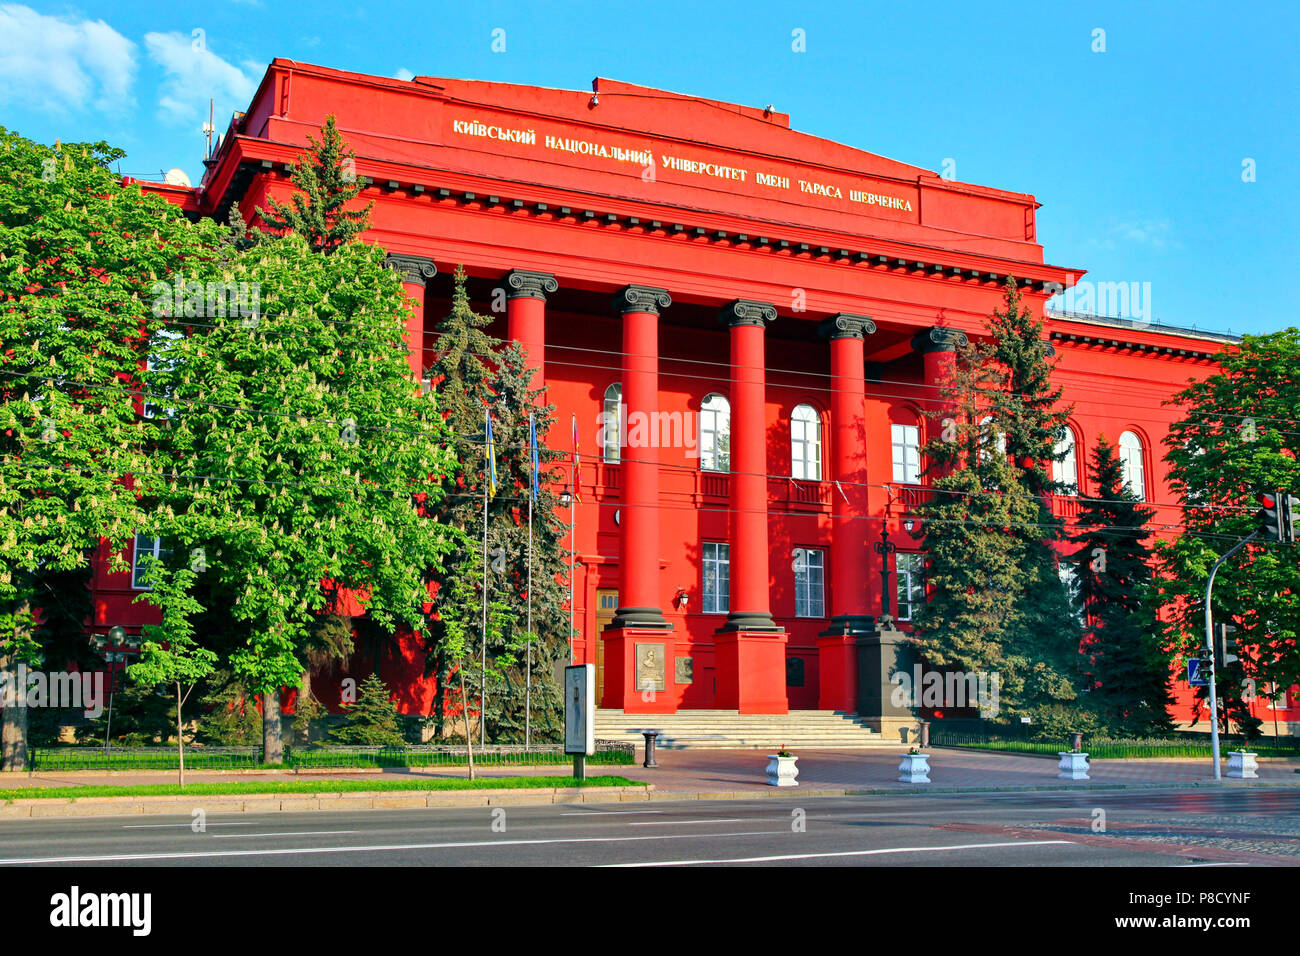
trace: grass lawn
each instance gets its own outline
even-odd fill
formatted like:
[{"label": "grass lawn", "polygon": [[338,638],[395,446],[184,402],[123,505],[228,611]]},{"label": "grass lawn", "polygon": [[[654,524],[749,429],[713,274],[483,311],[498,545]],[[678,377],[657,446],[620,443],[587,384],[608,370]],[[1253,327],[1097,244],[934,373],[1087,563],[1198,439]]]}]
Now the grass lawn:
[{"label": "grass lawn", "polygon": [[479,778],[473,781],[465,779],[357,780],[248,781],[190,784],[183,789],[175,784],[156,784],[129,786],[93,785],[74,787],[25,788],[0,790],[0,801],[11,802],[16,799],[157,796],[198,796],[400,791],[445,791],[503,789],[636,786],[644,783],[619,776],[590,776],[583,782],[573,777],[537,776]]}]

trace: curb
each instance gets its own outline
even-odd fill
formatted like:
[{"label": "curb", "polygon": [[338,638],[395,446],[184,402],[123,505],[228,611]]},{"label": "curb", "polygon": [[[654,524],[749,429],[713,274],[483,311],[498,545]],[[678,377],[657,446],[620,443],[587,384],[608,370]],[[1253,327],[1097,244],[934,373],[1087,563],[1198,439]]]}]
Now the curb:
[{"label": "curb", "polygon": [[456,791],[363,791],[305,794],[225,795],[56,798],[17,798],[0,807],[0,820],[65,817],[160,815],[190,815],[197,809],[215,813],[252,813],[379,809],[604,803],[649,799],[653,785],[624,787],[492,789]]},{"label": "curb", "polygon": [[753,791],[661,791],[653,785],[597,788],[540,788],[463,791],[412,791],[346,792],[293,795],[221,795],[186,797],[166,796],[15,799],[0,807],[0,820],[105,816],[190,815],[197,809],[215,813],[259,813],[375,809],[460,808],[466,807],[725,800],[842,798],[856,796],[896,796],[1098,791],[1264,788],[1296,788],[1300,783],[1256,780],[1141,783],[1096,783],[998,787],[952,787],[778,788]]}]

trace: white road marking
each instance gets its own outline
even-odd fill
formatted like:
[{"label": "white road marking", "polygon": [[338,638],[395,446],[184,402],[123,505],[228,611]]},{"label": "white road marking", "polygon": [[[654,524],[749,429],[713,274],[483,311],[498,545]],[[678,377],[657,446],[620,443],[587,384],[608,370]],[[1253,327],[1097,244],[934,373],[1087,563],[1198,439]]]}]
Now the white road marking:
[{"label": "white road marking", "polygon": [[619,811],[618,811],[589,810],[591,811],[570,811],[561,813],[562,816],[597,816],[630,815],[660,814],[666,812],[662,810]]},{"label": "white road marking", "polygon": [[[192,823],[178,823],[176,824],[136,825],[122,825],[122,829],[142,829],[192,827]],[[254,822],[230,822],[226,823],[215,823],[205,824],[210,827],[226,826],[224,827],[238,827],[253,826]]]},{"label": "white road marking", "polygon": [[308,831],[260,833],[213,834],[212,839],[229,838],[237,838],[241,839],[256,838],[290,836],[314,835],[352,834],[359,832],[355,830]]},{"label": "white road marking", "polygon": [[1251,864],[1244,862],[1215,862],[1211,863],[1189,864],[1183,864],[1176,868],[1195,868],[1212,867],[1235,866],[1247,866]]},{"label": "white road marking", "polygon": [[607,867],[678,866],[735,863],[754,863],[837,857],[854,857],[889,854],[931,852],[972,849],[1022,847],[1073,843],[1065,840],[1045,840],[938,846],[888,848],[870,850],[778,855],[741,858],[662,861],[639,863],[603,864]]},{"label": "white road marking", "polygon": [[[720,823],[747,822],[740,818],[728,818],[723,819],[681,820],[638,822],[629,823],[632,826],[652,826],[656,825],[663,826]],[[780,818],[783,823],[785,818]]]},{"label": "white road marking", "polygon": [[[638,842],[655,840],[698,839],[697,834],[666,834],[660,835],[513,840],[321,847],[286,848],[188,852],[117,854],[109,855],[0,859],[0,865],[113,862],[178,859],[198,859],[230,857],[290,855],[357,852],[395,852],[432,849],[474,848],[508,846]],[[767,830],[709,834],[718,837],[766,836],[789,832]]]}]

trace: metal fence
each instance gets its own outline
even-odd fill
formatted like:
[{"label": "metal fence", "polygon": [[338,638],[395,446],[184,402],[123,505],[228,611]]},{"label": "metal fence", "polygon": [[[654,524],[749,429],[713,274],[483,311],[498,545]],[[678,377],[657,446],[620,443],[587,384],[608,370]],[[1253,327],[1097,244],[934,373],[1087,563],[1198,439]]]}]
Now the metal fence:
[{"label": "metal fence", "polygon": [[[463,766],[468,763],[468,749],[464,746],[425,745],[401,747],[329,746],[285,749],[283,769],[340,769]],[[176,748],[150,747],[85,747],[63,746],[30,748],[29,767],[35,771],[101,770],[106,771],[179,769]],[[474,748],[475,765],[491,766],[563,765],[573,758],[563,752],[563,745],[551,744],[525,748],[521,745],[490,745],[482,750]],[[236,770],[263,767],[262,747],[215,747],[195,745],[185,747],[186,769]],[[635,757],[633,744],[602,740],[596,742],[596,753],[588,759],[588,765],[632,765]]]},{"label": "metal fence", "polygon": [[[1020,753],[1052,755],[1071,748],[1071,734],[1041,735],[1029,724],[999,724],[977,720],[931,721],[929,733],[930,745]],[[1084,735],[1081,748],[1094,759],[1148,758],[1163,757],[1210,758],[1212,751],[1209,733],[1174,731],[1162,737],[1142,738],[1115,738]],[[1232,750],[1246,749],[1261,756],[1300,757],[1300,740],[1292,737],[1274,738],[1261,737],[1249,742],[1243,735],[1223,734],[1220,738],[1222,754]]]}]

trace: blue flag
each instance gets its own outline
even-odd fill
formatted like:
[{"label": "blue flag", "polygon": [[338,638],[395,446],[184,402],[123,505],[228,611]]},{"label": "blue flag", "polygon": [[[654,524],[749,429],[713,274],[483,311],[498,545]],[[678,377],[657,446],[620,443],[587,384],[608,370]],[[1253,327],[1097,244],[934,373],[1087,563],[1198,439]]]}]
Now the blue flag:
[{"label": "blue flag", "polygon": [[540,494],[539,483],[539,458],[536,435],[535,418],[530,412],[530,448],[532,475],[531,486],[532,500],[536,501]]}]

